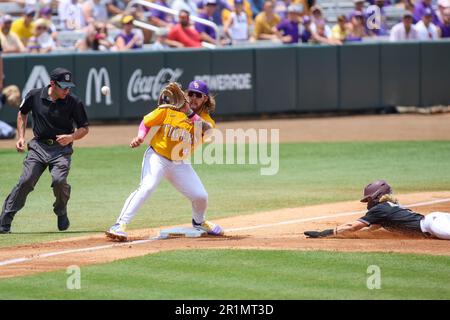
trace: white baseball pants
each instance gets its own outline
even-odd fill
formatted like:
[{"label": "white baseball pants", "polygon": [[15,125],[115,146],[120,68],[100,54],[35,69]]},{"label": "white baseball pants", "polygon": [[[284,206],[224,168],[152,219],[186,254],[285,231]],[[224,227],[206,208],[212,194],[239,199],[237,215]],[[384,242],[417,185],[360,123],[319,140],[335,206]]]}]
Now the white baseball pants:
[{"label": "white baseball pants", "polygon": [[205,219],[205,215],[208,199],[208,195],[200,179],[190,164],[179,162],[174,162],[167,159],[158,154],[149,146],[144,155],[142,165],[141,179],[139,187],[126,200],[119,217],[115,223],[124,223],[128,224],[145,201],[156,189],[163,178],[167,178],[174,187],[191,201],[192,205],[192,215],[194,220],[198,223],[202,223]]},{"label": "white baseball pants", "polygon": [[436,237],[442,239],[450,240],[450,213],[440,212],[433,212],[425,216],[425,217],[421,222],[421,228],[423,232],[427,232]]}]

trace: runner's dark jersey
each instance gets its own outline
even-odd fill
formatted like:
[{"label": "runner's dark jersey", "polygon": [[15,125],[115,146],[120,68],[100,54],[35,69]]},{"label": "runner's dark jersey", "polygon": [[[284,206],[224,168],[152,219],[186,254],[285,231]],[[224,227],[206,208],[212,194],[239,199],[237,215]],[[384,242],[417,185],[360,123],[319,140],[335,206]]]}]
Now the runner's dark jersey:
[{"label": "runner's dark jersey", "polygon": [[373,207],[362,217],[358,220],[368,225],[377,224],[388,230],[394,231],[413,232],[418,232],[422,233],[420,222],[425,216],[414,212],[397,204],[390,202],[382,202]]}]

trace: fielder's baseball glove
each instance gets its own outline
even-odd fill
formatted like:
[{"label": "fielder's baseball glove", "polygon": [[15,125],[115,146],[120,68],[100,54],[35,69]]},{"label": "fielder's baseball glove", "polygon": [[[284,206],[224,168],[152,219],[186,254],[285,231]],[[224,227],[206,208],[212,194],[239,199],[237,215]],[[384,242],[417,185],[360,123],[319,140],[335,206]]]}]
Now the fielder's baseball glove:
[{"label": "fielder's baseball glove", "polygon": [[183,108],[188,101],[181,87],[181,85],[175,82],[170,82],[167,86],[163,88],[161,92],[158,101],[158,108],[170,108],[175,110],[179,110]]},{"label": "fielder's baseball glove", "polygon": [[325,229],[327,230],[319,231],[305,231],[304,233],[307,237],[312,238],[317,238],[326,237],[334,235],[334,230],[332,229]]},{"label": "fielder's baseball glove", "polygon": [[2,103],[6,103],[11,106],[16,107],[20,106],[21,100],[21,93],[19,88],[15,85],[9,85],[3,89],[1,93],[1,97]]}]

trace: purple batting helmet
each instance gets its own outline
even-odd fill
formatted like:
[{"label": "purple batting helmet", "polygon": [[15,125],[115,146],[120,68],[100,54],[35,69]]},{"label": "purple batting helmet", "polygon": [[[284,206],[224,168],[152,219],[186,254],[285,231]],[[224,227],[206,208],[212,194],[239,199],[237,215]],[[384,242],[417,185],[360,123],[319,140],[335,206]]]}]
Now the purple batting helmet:
[{"label": "purple batting helmet", "polygon": [[376,201],[377,200],[383,196],[383,195],[392,193],[392,189],[390,185],[384,180],[378,180],[371,183],[365,187],[364,192],[363,198],[359,201],[364,202],[369,202],[369,198]]}]

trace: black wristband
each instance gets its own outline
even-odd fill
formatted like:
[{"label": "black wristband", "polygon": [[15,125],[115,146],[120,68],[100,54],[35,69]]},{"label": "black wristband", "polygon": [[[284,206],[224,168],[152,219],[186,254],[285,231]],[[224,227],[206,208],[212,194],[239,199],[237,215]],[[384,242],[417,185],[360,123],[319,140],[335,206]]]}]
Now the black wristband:
[{"label": "black wristband", "polygon": [[329,236],[334,235],[334,229],[327,229],[320,232],[320,237],[325,237]]}]

